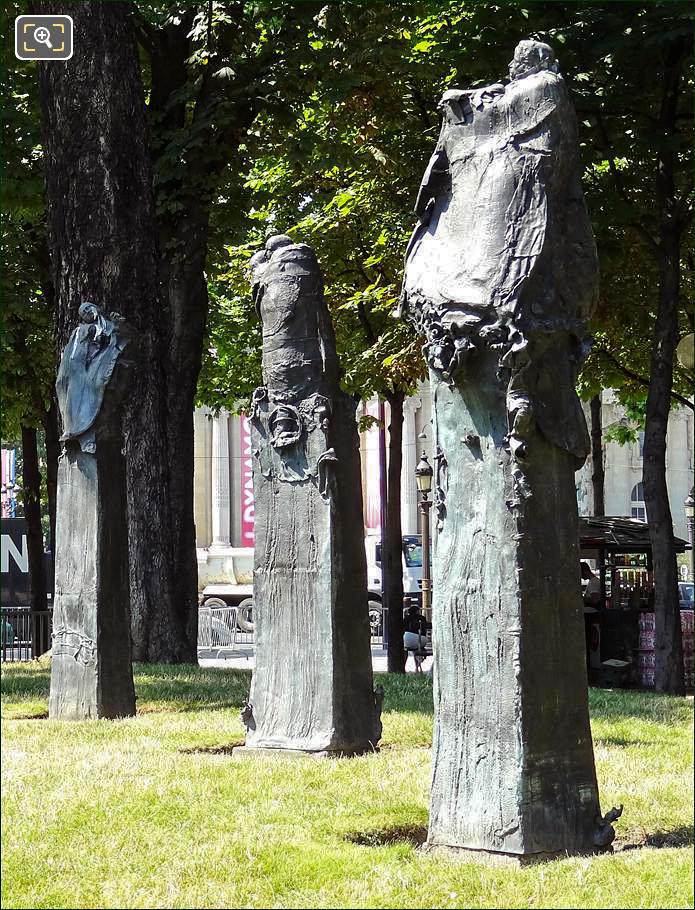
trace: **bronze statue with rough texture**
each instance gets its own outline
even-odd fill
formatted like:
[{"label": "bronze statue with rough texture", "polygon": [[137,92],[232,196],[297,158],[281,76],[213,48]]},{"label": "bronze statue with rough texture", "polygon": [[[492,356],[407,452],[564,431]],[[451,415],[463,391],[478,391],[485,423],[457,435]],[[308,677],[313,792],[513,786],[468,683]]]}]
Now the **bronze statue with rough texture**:
[{"label": "bronze statue with rough texture", "polygon": [[124,454],[119,409],[128,376],[129,361],[125,351],[132,343],[130,329],[117,313],[108,318],[93,303],[83,303],[79,309],[80,323],[72,333],[62,355],[55,387],[63,424],[64,450],[59,460],[57,502],[54,609],[49,714],[51,718],[80,719],[134,715],[135,711],[130,642],[130,607]]},{"label": "bronze statue with rough texture", "polygon": [[586,324],[597,299],[597,255],[581,187],[575,117],[551,47],[535,41],[521,41],[510,66],[511,82],[470,90],[449,90],[442,96],[442,131],[415,204],[419,221],[408,248],[401,311],[424,334],[434,402],[436,519],[433,570],[433,616],[435,725],[428,847],[464,850],[488,860],[526,862],[547,856],[604,849],[613,839],[612,818],[601,817],[588,713],[574,474],[590,450],[587,428],[575,390],[576,371],[588,348]]},{"label": "bronze statue with rough texture", "polygon": [[252,260],[254,298],[263,326],[263,386],[254,392],[252,411],[255,508],[254,606],[256,644],[255,667],[249,703],[241,714],[247,729],[246,746],[236,751],[265,750],[319,754],[356,754],[374,749],[381,735],[380,692],[373,692],[358,440],[354,401],[338,387],[339,371],[333,328],[323,296],[322,276],[312,249],[281,234],[271,238]]}]

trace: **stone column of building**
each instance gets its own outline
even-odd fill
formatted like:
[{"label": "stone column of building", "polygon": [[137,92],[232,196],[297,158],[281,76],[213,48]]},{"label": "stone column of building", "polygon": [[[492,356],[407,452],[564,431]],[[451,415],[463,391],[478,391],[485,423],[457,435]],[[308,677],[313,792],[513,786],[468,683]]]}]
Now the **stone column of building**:
[{"label": "stone column of building", "polygon": [[402,495],[401,500],[401,518],[403,534],[416,534],[418,529],[417,512],[417,493],[415,477],[415,469],[418,459],[416,424],[415,415],[422,403],[420,397],[412,396],[404,402],[404,415],[401,482]]},{"label": "stone column of building", "polygon": [[229,451],[229,415],[223,411],[213,419],[212,446],[212,493],[213,497],[212,524],[213,538],[211,546],[221,548],[230,546],[230,474]]}]

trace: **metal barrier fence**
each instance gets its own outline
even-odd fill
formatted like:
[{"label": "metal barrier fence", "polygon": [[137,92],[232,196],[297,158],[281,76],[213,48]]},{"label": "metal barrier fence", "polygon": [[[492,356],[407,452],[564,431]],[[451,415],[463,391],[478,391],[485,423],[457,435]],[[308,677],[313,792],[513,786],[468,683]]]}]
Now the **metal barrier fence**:
[{"label": "metal barrier fence", "polygon": [[[1,662],[24,662],[37,658],[51,648],[52,622],[52,610],[33,612],[27,609],[1,608],[0,615]],[[219,653],[236,651],[247,654],[254,643],[254,626],[248,611],[234,606],[200,606],[199,611],[198,636],[198,651]],[[371,645],[378,648],[385,645],[382,628],[372,626]]]},{"label": "metal barrier fence", "polygon": [[206,606],[200,606],[198,617],[198,651],[210,651],[219,653],[227,651],[237,651],[248,652],[248,645],[253,645],[254,637],[253,624],[249,617],[247,610],[241,610],[235,606],[212,607]]},{"label": "metal barrier fence", "polygon": [[51,647],[52,622],[52,614],[50,610],[42,611],[31,611],[27,609],[21,609],[1,608],[0,613],[0,632],[1,658],[2,662],[18,662],[29,661],[39,657]]},{"label": "metal barrier fence", "polygon": [[[254,626],[248,609],[235,606],[221,605],[224,602],[219,601],[220,605],[203,605],[199,607],[198,622],[198,637],[197,646],[198,652],[210,652],[218,657],[230,652],[248,655],[252,650],[254,642]],[[384,646],[382,629],[380,624],[372,624],[370,642],[373,647],[380,648]]]}]

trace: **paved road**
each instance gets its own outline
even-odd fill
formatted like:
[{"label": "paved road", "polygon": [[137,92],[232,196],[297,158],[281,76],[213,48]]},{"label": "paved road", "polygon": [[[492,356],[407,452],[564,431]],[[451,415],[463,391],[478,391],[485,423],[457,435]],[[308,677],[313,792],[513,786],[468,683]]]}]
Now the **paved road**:
[{"label": "paved road", "polygon": [[[252,645],[239,645],[232,651],[211,651],[199,652],[199,665],[203,667],[222,667],[240,669],[254,669],[254,651]],[[386,653],[382,648],[372,647],[372,663],[374,672],[386,672],[387,664]],[[406,667],[407,672],[415,672],[414,659],[410,655]],[[428,656],[423,663],[423,670],[426,672],[430,670],[432,663],[432,658]]]}]

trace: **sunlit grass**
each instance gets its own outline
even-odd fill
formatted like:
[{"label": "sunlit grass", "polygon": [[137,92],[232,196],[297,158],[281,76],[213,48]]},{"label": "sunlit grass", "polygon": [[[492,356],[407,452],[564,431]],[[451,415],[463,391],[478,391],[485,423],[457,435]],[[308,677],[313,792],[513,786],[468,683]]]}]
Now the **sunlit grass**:
[{"label": "sunlit grass", "polygon": [[342,760],[231,758],[227,748],[244,740],[239,711],[248,690],[250,673],[243,671],[155,666],[137,666],[138,717],[115,722],[59,723],[47,720],[48,667],[34,663],[2,669],[3,907],[692,907],[692,702],[629,692],[591,690],[592,723],[603,805],[626,804],[614,856],[568,859],[526,869],[493,869],[423,855],[417,848],[427,824],[432,714],[431,684],[426,677],[382,677],[386,688],[383,749],[377,754]]}]

